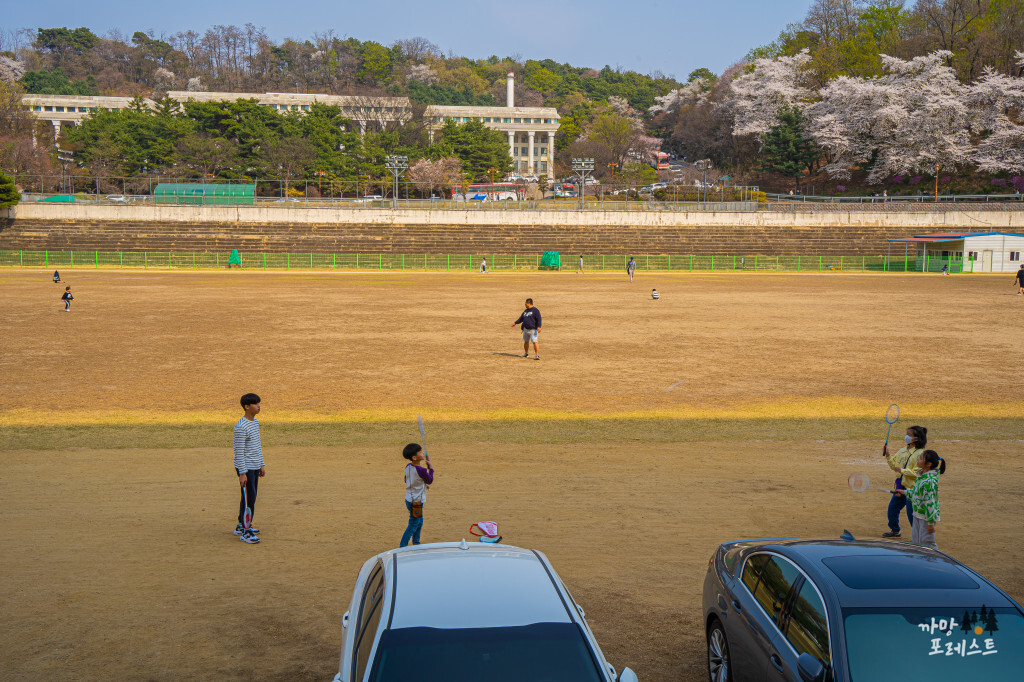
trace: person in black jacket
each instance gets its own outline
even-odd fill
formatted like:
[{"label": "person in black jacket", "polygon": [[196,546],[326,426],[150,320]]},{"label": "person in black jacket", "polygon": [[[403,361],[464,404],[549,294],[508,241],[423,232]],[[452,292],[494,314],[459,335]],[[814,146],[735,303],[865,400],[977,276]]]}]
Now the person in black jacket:
[{"label": "person in black jacket", "polygon": [[532,341],[536,356],[535,360],[540,360],[539,352],[538,335],[541,330],[541,315],[539,309],[534,306],[532,298],[527,298],[525,302],[525,309],[516,321],[511,324],[512,328],[521,323],[521,326],[524,345],[524,358],[529,358],[529,346]]}]

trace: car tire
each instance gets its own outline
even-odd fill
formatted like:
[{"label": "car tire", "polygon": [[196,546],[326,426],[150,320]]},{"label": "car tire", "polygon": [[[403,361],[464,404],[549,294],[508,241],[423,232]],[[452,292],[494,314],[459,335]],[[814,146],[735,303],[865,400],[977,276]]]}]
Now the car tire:
[{"label": "car tire", "polygon": [[721,622],[715,617],[708,630],[707,639],[708,669],[710,682],[732,682],[731,663],[727,638]]}]

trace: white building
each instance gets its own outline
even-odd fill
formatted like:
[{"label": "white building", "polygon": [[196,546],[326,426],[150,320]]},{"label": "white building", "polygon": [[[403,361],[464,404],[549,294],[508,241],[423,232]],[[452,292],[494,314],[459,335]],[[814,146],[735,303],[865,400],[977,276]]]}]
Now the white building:
[{"label": "white building", "polygon": [[506,107],[453,106],[429,105],[424,114],[431,144],[433,144],[435,132],[441,129],[447,120],[462,123],[477,119],[487,127],[505,132],[508,138],[509,149],[517,172],[525,176],[546,174],[549,181],[554,181],[555,135],[560,125],[558,109],[546,107],[514,107],[514,73],[507,73]]},{"label": "white building", "polygon": [[912,237],[888,240],[890,256],[897,257],[906,254],[914,258],[919,270],[937,272],[945,265],[952,272],[1016,272],[1022,263],[1021,255],[1024,250],[1024,234],[997,232],[983,233],[957,233],[916,235]]},{"label": "white building", "polygon": [[[255,99],[259,104],[283,113],[287,111],[307,111],[313,103],[339,106],[346,117],[359,125],[361,135],[369,127],[379,129],[392,122],[403,124],[410,120],[412,115],[411,103],[408,98],[349,95],[334,95],[291,93],[248,93],[169,91],[166,95],[180,102],[191,100],[199,102],[218,101],[234,101],[240,99]],[[119,111],[128,107],[133,98],[127,97],[64,95],[30,95],[22,96],[22,102],[36,118],[50,121],[54,127],[55,136],[59,135],[62,124],[77,124],[91,112],[104,110]],[[151,108],[155,106],[153,100],[145,99],[146,105]]]}]

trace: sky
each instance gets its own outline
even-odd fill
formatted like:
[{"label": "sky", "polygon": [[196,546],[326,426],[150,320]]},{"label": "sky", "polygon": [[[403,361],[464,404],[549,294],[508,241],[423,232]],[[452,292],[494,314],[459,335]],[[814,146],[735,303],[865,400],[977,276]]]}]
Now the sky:
[{"label": "sky", "polygon": [[812,0],[520,0],[512,2],[424,2],[420,0],[304,1],[252,0],[245,2],[182,0],[171,2],[48,0],[44,2],[9,2],[0,17],[0,31],[5,33],[22,28],[85,26],[101,36],[114,29],[126,34],[152,29],[157,37],[191,29],[201,33],[212,25],[253,23],[264,28],[275,42],[287,38],[303,40],[330,29],[338,36],[377,41],[387,46],[400,39],[423,36],[447,53],[480,59],[492,55],[552,60],[599,69],[606,65],[646,73],[658,71],[682,80],[695,68],[706,67],[718,74],[755,47],[771,42],[787,24],[802,20]]}]

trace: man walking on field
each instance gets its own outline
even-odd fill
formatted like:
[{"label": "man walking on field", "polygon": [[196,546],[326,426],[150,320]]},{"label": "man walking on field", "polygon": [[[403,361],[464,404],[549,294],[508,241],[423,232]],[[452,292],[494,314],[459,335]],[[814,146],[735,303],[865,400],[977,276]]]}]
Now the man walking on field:
[{"label": "man walking on field", "polygon": [[533,298],[527,298],[525,302],[525,309],[516,321],[511,324],[512,328],[521,323],[522,334],[524,345],[524,358],[529,358],[529,346],[532,341],[534,350],[536,355],[535,359],[540,361],[539,350],[538,335],[541,330],[541,315],[539,309],[533,306]]},{"label": "man walking on field", "polygon": [[627,264],[626,268],[629,278],[630,283],[634,282],[633,281],[634,274],[636,267],[636,263],[635,258],[631,256]]}]

